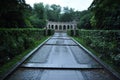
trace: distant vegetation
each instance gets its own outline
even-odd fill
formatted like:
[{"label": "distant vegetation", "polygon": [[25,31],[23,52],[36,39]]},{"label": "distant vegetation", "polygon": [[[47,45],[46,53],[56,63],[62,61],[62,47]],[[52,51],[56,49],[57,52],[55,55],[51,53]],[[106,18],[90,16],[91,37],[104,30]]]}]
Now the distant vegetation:
[{"label": "distant vegetation", "polygon": [[27,27],[31,28],[33,27],[38,28],[42,28],[46,26],[46,24],[47,20],[52,21],[56,21],[67,22],[75,20],[78,22],[78,28],[83,29],[106,29],[111,30],[116,29],[120,29],[120,5],[119,7],[120,1],[118,0],[94,0],[93,2],[88,9],[88,10],[80,11],[76,11],[72,8],[66,7],[64,7],[62,11],[62,7],[59,5],[54,4],[52,5],[45,5],[42,3],[36,3],[33,8],[29,5],[25,3],[25,0],[5,0],[0,3],[0,27],[3,28],[29,28]]}]

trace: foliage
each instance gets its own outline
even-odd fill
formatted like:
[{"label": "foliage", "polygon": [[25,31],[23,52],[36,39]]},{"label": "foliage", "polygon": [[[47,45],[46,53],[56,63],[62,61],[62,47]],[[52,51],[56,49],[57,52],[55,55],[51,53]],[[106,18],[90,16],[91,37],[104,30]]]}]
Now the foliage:
[{"label": "foliage", "polygon": [[[86,45],[90,47],[98,53],[99,53],[99,57],[104,60],[109,60],[109,62],[117,66],[120,66],[119,62],[120,62],[120,41],[119,43],[120,39],[120,32],[119,30],[117,31],[110,30],[112,31],[106,30],[79,30],[78,34],[79,32],[79,35],[77,37],[81,39],[85,42]],[[70,32],[69,33],[70,35]]]},{"label": "foliage", "polygon": [[78,24],[78,28],[83,29],[92,29],[90,21],[92,17],[93,14],[89,11],[85,11],[87,12],[85,14],[84,11],[80,13],[84,13],[82,17],[81,16],[80,20]]},{"label": "foliage", "polygon": [[0,67],[0,77],[3,77],[1,76],[7,73],[5,72],[7,72],[14,67],[15,64],[16,66],[16,62],[17,63],[30,52],[36,47],[48,38],[48,36],[45,37],[38,41],[35,41],[35,45],[34,45],[30,48],[22,52],[21,54],[17,55],[12,59],[8,61],[3,65]]},{"label": "foliage", "polygon": [[34,9],[34,12],[37,16],[39,19],[43,19],[45,14],[44,7],[43,3],[35,3],[34,6],[33,11]]},{"label": "foliage", "polygon": [[107,1],[109,0],[94,0],[89,9],[94,13],[94,18],[96,23],[94,24],[96,24],[96,28],[99,29],[110,29],[108,30],[115,29],[120,29],[120,5],[119,7],[120,1],[118,0],[114,0],[116,1],[111,0]]},{"label": "foliage", "polygon": [[120,1],[118,0],[114,0],[116,1],[110,0],[93,0],[93,2],[89,8],[88,10],[80,11],[74,11],[74,9],[72,8],[64,7],[62,11],[62,7],[59,5],[54,4],[50,5],[45,5],[42,3],[35,3],[33,8],[31,8],[31,6],[25,3],[25,0],[13,0],[12,2],[9,0],[5,0],[0,3],[0,27],[3,28],[29,28],[33,27],[38,28],[44,28],[46,25],[48,19],[48,21],[52,21],[59,22],[57,21],[63,22],[67,22],[74,21],[74,20],[78,22],[78,28],[81,29],[108,29],[106,30],[120,29],[120,5],[119,7]]},{"label": "foliage", "polygon": [[93,27],[94,30],[96,27],[96,23],[95,16],[91,16],[93,17],[90,19],[91,26]]},{"label": "foliage", "polygon": [[0,41],[0,65],[1,65],[12,59],[17,55],[21,54],[23,51],[28,49],[34,45],[36,41],[38,41],[42,39],[45,35],[45,31],[44,33],[45,30],[35,29],[0,29],[0,38],[1,36]]},{"label": "foliage", "polygon": [[73,8],[68,9],[70,8],[67,7],[64,7],[64,12],[65,13],[61,14],[60,21],[63,22],[69,22],[74,20],[74,14],[75,12]]},{"label": "foliage", "polygon": [[21,27],[21,28],[26,26],[26,24],[24,20],[25,18],[24,17],[24,13],[23,13],[25,9],[30,8],[27,6],[30,6],[26,4],[25,1],[26,0],[12,0],[14,1],[9,0],[5,0],[1,2],[0,5],[0,27],[4,27],[9,28],[14,27],[12,28],[17,28]]},{"label": "foliage", "polygon": [[[61,7],[62,6],[53,4],[52,6],[51,4],[51,9],[50,10],[52,14],[51,13],[52,18],[50,19],[54,19],[51,21],[59,21],[61,9]],[[52,17],[52,15],[53,15],[53,16]],[[47,15],[47,17],[48,17],[48,16]]]},{"label": "foliage", "polygon": [[35,6],[34,7],[32,12],[29,18],[30,21],[32,25],[36,28],[44,28],[46,25],[46,18],[45,9],[43,3],[37,3],[33,5]]}]

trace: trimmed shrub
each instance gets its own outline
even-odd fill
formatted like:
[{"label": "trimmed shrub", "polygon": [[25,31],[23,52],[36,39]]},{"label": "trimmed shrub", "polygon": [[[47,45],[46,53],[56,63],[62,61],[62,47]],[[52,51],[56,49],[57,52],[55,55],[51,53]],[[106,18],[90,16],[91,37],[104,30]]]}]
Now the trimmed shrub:
[{"label": "trimmed shrub", "polygon": [[75,36],[79,36],[79,30],[75,30],[75,35],[74,34],[74,30],[67,30],[67,34],[71,36]]},{"label": "trimmed shrub", "polygon": [[[37,29],[0,29],[0,65],[2,65],[8,61],[9,60],[13,58],[17,55],[22,53],[23,51],[24,53],[24,50],[28,49],[34,45],[36,41],[38,41],[42,39],[45,35],[44,36],[45,31],[44,33],[45,30]],[[50,36],[51,35],[53,34],[51,30],[50,34],[51,32]]]},{"label": "trimmed shrub", "polygon": [[[111,60],[109,61],[114,63],[112,64],[119,65],[120,65],[119,62],[120,64],[120,31],[118,30],[79,30],[79,34],[78,32],[79,35],[77,37],[82,39],[85,43],[87,45],[97,52],[99,53],[100,58],[107,60]],[[70,35],[70,32],[69,33]]]},{"label": "trimmed shrub", "polygon": [[48,29],[48,36],[53,35],[54,34],[54,30]]}]

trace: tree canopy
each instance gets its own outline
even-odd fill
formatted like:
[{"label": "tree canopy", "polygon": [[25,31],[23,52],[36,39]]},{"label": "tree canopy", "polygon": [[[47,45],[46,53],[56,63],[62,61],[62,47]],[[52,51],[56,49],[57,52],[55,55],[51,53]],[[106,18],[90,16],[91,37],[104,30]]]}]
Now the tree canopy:
[{"label": "tree canopy", "polygon": [[25,27],[26,26],[24,18],[23,11],[26,9],[24,8],[29,8],[27,4],[26,5],[25,0],[11,0],[13,1],[9,0],[2,0],[4,1],[0,2],[0,27],[4,27],[8,28],[13,27],[17,28],[18,27]]},{"label": "tree canopy", "polygon": [[25,0],[12,0],[14,1],[9,0],[5,0],[0,3],[0,27],[3,28],[18,28],[31,27],[44,28],[46,25],[47,20],[52,21],[59,22],[57,21],[65,22],[69,22],[74,20],[78,22],[78,28],[83,29],[106,29],[111,30],[116,29],[120,29],[120,5],[119,7],[120,1],[118,0],[114,0],[116,1],[110,0],[94,0],[88,9],[89,10],[80,11],[76,11],[72,8],[67,7],[63,7],[63,10],[62,7],[59,5],[54,4],[50,5],[45,5],[42,3],[35,3],[33,8],[27,4],[26,5]]},{"label": "tree canopy", "polygon": [[101,29],[120,29],[120,5],[119,7],[120,1],[118,0],[94,0],[90,7],[88,8],[94,13],[94,17],[93,18],[95,19],[93,19],[96,23],[96,28]]}]

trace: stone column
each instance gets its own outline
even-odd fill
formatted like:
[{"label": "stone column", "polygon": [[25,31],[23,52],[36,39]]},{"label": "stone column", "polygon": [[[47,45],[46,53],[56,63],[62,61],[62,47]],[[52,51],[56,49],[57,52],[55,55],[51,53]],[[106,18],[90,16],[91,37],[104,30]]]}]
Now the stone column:
[{"label": "stone column", "polygon": [[50,29],[50,25],[47,25],[47,28]]},{"label": "stone column", "polygon": [[53,28],[55,31],[55,26],[53,24]]},{"label": "stone column", "polygon": [[45,34],[47,37],[48,33],[48,26],[49,28],[48,24],[46,27]]},{"label": "stone column", "polygon": [[70,25],[71,29],[72,30],[73,30],[72,25]]},{"label": "stone column", "polygon": [[63,32],[63,25],[61,24],[62,29],[61,29]]},{"label": "stone column", "polygon": [[57,24],[58,29],[59,31],[59,24]]},{"label": "stone column", "polygon": [[49,28],[50,30],[52,26],[50,26]]},{"label": "stone column", "polygon": [[76,34],[76,26],[74,24],[74,37]]}]

